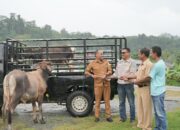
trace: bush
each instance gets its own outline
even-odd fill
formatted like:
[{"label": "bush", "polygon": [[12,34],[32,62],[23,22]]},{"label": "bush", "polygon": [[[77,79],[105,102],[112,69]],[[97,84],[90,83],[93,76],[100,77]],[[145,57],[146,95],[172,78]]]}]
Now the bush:
[{"label": "bush", "polygon": [[174,81],[170,83],[176,82],[180,82],[180,64],[174,64],[176,65],[172,68],[168,68],[167,70],[167,74],[166,77],[167,75],[167,80],[168,82],[172,81]]}]

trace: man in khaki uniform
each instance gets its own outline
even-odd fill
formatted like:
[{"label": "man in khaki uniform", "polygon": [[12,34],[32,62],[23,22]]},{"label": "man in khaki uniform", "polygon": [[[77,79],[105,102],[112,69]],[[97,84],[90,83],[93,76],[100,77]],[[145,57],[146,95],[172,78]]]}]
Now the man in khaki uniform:
[{"label": "man in khaki uniform", "polygon": [[149,49],[145,48],[144,48],[139,51],[139,58],[142,62],[142,63],[139,67],[137,72],[136,75],[127,76],[126,78],[136,78],[135,82],[134,83],[138,85],[137,90],[137,110],[138,122],[137,127],[141,128],[143,130],[152,130],[152,104],[150,92],[150,82],[145,78],[148,77],[148,76],[153,65],[151,61],[148,59],[150,51]]},{"label": "man in khaki uniform", "polygon": [[101,121],[100,120],[99,118],[100,114],[100,103],[102,99],[102,94],[104,97],[105,105],[106,119],[108,122],[112,122],[113,121],[111,117],[110,100],[110,96],[111,90],[110,85],[110,81],[106,79],[106,77],[112,74],[112,70],[111,66],[107,60],[103,59],[103,51],[101,50],[97,50],[96,53],[96,59],[91,62],[87,67],[85,73],[85,75],[90,76],[94,78],[94,84],[95,102],[95,122]]}]

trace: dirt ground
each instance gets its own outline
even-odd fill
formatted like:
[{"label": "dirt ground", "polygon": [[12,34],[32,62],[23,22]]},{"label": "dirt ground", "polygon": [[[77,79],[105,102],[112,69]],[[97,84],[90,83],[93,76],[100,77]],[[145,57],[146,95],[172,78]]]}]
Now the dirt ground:
[{"label": "dirt ground", "polygon": [[[44,116],[47,123],[45,124],[34,124],[32,120],[32,108],[31,104],[22,104],[18,105],[14,114],[13,115],[13,124],[15,124],[26,125],[23,127],[27,127],[27,129],[26,130],[49,130],[53,130],[56,126],[60,126],[66,123],[72,122],[73,125],[73,121],[77,119],[73,117],[67,112],[67,111],[65,106],[61,106],[55,103],[44,103],[43,106]],[[179,108],[180,106],[180,91],[177,91],[169,90],[167,93],[165,104],[166,104],[166,110],[168,111],[172,111],[176,108]],[[112,114],[114,115],[118,115],[119,113],[119,101],[117,95],[114,100],[111,101],[111,106]],[[104,111],[104,103],[103,105],[102,103],[101,108],[102,114]],[[127,113],[129,113],[128,104],[127,102]],[[93,116],[93,113],[90,114]],[[19,126],[20,128],[22,127],[20,126]],[[18,130],[20,130],[19,128]]]}]

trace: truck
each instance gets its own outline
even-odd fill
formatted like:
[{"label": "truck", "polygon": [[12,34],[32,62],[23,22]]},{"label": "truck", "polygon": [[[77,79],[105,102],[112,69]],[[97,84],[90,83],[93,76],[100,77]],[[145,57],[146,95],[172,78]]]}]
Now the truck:
[{"label": "truck", "polygon": [[[127,46],[127,39],[124,37],[115,37],[107,38],[70,38],[48,39],[12,39],[8,38],[6,41],[0,43],[0,106],[2,106],[3,100],[3,79],[6,74],[14,69],[20,69],[24,71],[33,71],[35,65],[39,62],[43,60],[47,60],[51,62],[53,69],[52,73],[49,77],[47,83],[48,87],[44,97],[44,102],[53,103],[57,103],[60,105],[66,105],[67,111],[73,116],[83,117],[89,115],[92,111],[95,100],[94,95],[94,83],[92,77],[86,77],[84,74],[86,67],[91,61],[95,59],[95,52],[98,48],[104,50],[104,58],[108,60],[112,66],[112,70],[114,71],[119,58],[121,60],[121,49]],[[117,88],[117,79],[113,79],[109,82],[111,82],[111,101],[117,93],[116,86]],[[103,97],[102,102],[103,104]]]}]

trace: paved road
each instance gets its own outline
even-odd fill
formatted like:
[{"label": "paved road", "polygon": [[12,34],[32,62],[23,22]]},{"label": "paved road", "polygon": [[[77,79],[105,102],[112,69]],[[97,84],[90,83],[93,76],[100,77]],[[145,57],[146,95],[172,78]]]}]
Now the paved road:
[{"label": "paved road", "polygon": [[[63,112],[61,111],[66,111],[66,107],[64,106],[57,105],[56,103],[44,103],[43,106],[45,114],[46,112],[49,113],[59,113],[59,114]],[[165,103],[167,111],[171,111],[172,110],[175,108],[180,107],[180,96],[176,97],[166,97],[165,99]],[[21,114],[28,113],[30,112],[32,108],[31,109],[31,104],[21,104],[16,108],[16,112],[21,115]],[[119,101],[117,95],[114,100],[111,101],[111,105],[113,113],[118,113]],[[180,93],[180,87],[173,87],[167,86],[167,90],[175,91],[179,91]],[[104,104],[100,105],[102,106],[102,111],[104,108]],[[128,108],[128,104],[127,102],[127,106]]]},{"label": "paved road", "polygon": [[166,86],[167,90],[178,91],[180,91],[180,86]]},{"label": "paved road", "polygon": [[[66,108],[67,107],[58,105],[55,103],[44,103],[43,106],[44,109],[44,113],[53,113],[51,114],[55,113],[62,114],[65,110],[66,112]],[[166,109],[167,111],[171,111],[176,108],[179,107],[180,107],[180,96],[176,97],[167,97],[166,95],[165,101]],[[27,113],[31,112],[31,104],[21,104],[16,108],[16,112],[21,115]],[[111,105],[112,113],[114,114],[118,114],[119,112],[119,101],[117,95],[114,100],[111,101]],[[172,87],[169,86],[168,85],[167,90],[176,91],[176,92],[179,91],[180,93],[180,87]],[[102,104],[101,107],[102,111],[103,111],[105,107],[104,108],[104,104]],[[128,103],[126,103],[128,109]],[[128,111],[129,113],[129,110]]]}]

